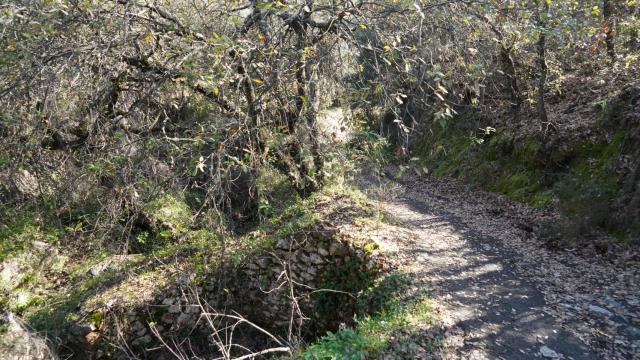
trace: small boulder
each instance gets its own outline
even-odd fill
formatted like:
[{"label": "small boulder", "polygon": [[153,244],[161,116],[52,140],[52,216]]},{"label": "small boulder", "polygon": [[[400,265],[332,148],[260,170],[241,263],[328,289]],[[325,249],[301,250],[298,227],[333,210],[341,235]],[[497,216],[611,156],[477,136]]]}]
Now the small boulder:
[{"label": "small boulder", "polygon": [[558,353],[545,345],[540,348],[540,354],[545,358],[559,358],[560,356]]},{"label": "small boulder", "polygon": [[53,360],[58,358],[50,349],[45,339],[34,332],[30,331],[24,322],[11,313],[8,312],[1,316],[0,325],[5,325],[0,328],[0,351],[2,355],[2,359],[9,360],[19,360],[23,359],[38,360]]},{"label": "small boulder", "polygon": [[12,182],[14,186],[14,190],[22,196],[27,197],[37,197],[40,193],[40,185],[37,178],[28,171],[23,169],[12,175]]},{"label": "small boulder", "polygon": [[1,264],[0,265],[0,290],[5,290],[10,291],[18,287],[22,282],[28,275],[28,272],[23,265],[25,265],[18,259],[11,259]]}]

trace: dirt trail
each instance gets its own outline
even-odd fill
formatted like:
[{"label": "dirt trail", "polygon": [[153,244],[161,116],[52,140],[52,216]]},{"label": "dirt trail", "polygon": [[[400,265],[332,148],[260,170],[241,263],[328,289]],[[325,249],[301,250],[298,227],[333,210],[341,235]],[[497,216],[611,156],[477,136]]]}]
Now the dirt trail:
[{"label": "dirt trail", "polygon": [[[390,223],[371,235],[385,248],[395,254],[391,257],[405,271],[411,274],[434,295],[445,330],[445,359],[522,359],[545,358],[582,359],[639,359],[640,337],[632,335],[638,325],[638,263],[630,261],[616,265],[605,259],[581,258],[572,254],[552,252],[541,246],[523,219],[532,216],[533,210],[507,201],[497,196],[472,190],[464,186],[406,173],[400,180],[388,175],[381,178],[369,174],[361,176],[359,182],[363,190],[379,200],[380,208]],[[614,309],[599,301],[610,298],[624,309]],[[620,278],[620,265],[628,276]],[[604,289],[599,281],[608,283]]]}]

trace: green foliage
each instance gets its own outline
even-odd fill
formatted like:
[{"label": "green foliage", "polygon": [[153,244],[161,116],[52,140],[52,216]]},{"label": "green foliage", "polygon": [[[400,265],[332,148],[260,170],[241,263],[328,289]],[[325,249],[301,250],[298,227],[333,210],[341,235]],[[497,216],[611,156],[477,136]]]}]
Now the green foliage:
[{"label": "green foliage", "polygon": [[412,283],[412,279],[408,275],[397,272],[393,272],[385,276],[376,278],[367,289],[363,290],[358,298],[358,315],[365,316],[368,314],[377,314],[389,308],[395,303],[401,302],[405,293]]},{"label": "green foliage", "polygon": [[375,169],[379,169],[383,165],[388,163],[392,158],[392,147],[388,140],[375,132],[368,129],[363,129],[357,133],[356,137],[352,139],[349,145],[350,160],[364,162]]},{"label": "green foliage", "polygon": [[170,229],[168,233],[160,231],[160,235],[164,237],[169,237],[183,234],[187,231],[192,221],[192,215],[191,210],[187,203],[179,197],[171,195],[167,195],[153,200],[145,207],[145,211],[158,223],[167,227]]},{"label": "green foliage", "polygon": [[269,218],[283,211],[291,202],[295,202],[298,196],[292,187],[287,177],[269,166],[264,166],[259,169],[256,185],[258,191],[259,201],[259,210],[262,216]]},{"label": "green foliage", "polygon": [[618,174],[609,170],[612,160],[620,151],[621,142],[624,137],[623,132],[618,132],[611,141],[596,141],[586,140],[579,143],[571,149],[571,161],[568,173],[560,177],[553,187],[554,193],[560,201],[559,205],[564,214],[568,217],[576,237],[589,227],[596,226],[603,228],[611,233],[615,234],[621,232],[616,227],[615,222],[610,219],[611,213],[609,207],[621,189],[621,181]]},{"label": "green foliage", "polygon": [[[420,327],[427,326],[433,322],[432,305],[427,294],[416,294],[408,295],[407,288],[413,283],[406,275],[399,273],[393,273],[385,277],[377,280],[366,290],[360,293],[360,306],[361,315],[355,319],[354,327],[344,327],[336,332],[330,332],[309,346],[300,354],[295,357],[307,360],[315,360],[334,359],[338,360],[349,359],[375,358],[384,354],[391,353],[398,344],[391,344],[391,339],[395,338],[400,346],[411,346],[412,342],[409,336],[397,334],[401,329],[404,334],[411,334],[417,331]],[[438,339],[432,339],[433,347],[438,347]]]},{"label": "green foliage", "polygon": [[19,254],[22,251],[30,247],[34,241],[42,241],[51,244],[56,244],[64,231],[43,220],[44,214],[38,215],[31,212],[21,212],[11,209],[4,209],[0,211],[0,216],[4,219],[9,219],[6,223],[0,225],[0,263],[9,257]]},{"label": "green foliage", "polygon": [[[345,320],[340,317],[341,313],[357,313],[358,307],[358,297],[362,295],[362,292],[372,286],[374,278],[374,274],[364,270],[364,264],[354,258],[338,266],[329,268],[319,275],[316,281],[319,288],[339,291],[341,293],[321,291],[313,295],[314,306],[317,313],[323,314],[323,322],[326,323],[328,328],[334,328]],[[343,293],[355,294],[355,298]],[[340,312],[336,312],[335,309],[340,309]]]},{"label": "green foliage", "polygon": [[237,238],[234,242],[234,247],[228,250],[227,255],[238,265],[244,257],[257,251],[273,245],[280,239],[295,235],[307,229],[318,221],[318,214],[316,210],[316,203],[328,195],[327,194],[336,191],[343,192],[344,188],[337,188],[330,186],[324,188],[320,191],[306,198],[301,198],[287,178],[269,169],[263,169],[260,173],[257,185],[260,193],[261,213],[264,218],[253,230]]},{"label": "green foliage", "polygon": [[47,332],[58,331],[62,330],[64,326],[79,319],[78,307],[91,295],[93,290],[107,283],[111,279],[117,278],[119,272],[113,271],[108,271],[95,277],[89,277],[77,283],[69,293],[53,295],[41,304],[42,306],[35,307],[25,314],[26,319],[31,326],[38,331]]},{"label": "green foliage", "polygon": [[[58,245],[84,258],[64,281],[75,290],[42,298],[31,289],[47,280],[30,271],[14,304],[2,303],[28,315],[39,328],[47,330],[78,316],[76,308],[102,284],[114,280],[115,273],[86,279],[86,267],[127,246],[143,251],[145,261],[173,257],[191,260],[195,272],[204,273],[222,250],[236,262],[282,238],[302,232],[317,221],[316,200],[339,194],[352,199],[355,207],[368,207],[360,194],[343,186],[344,173],[357,169],[361,161],[377,170],[394,157],[392,145],[372,129],[359,133],[342,156],[331,157],[337,146],[323,144],[314,132],[316,106],[325,91],[349,107],[392,109],[400,119],[390,119],[403,136],[425,125],[433,131],[420,152],[429,170],[440,176],[460,176],[539,208],[557,200],[566,215],[609,227],[606,209],[590,204],[608,204],[619,192],[619,179],[608,168],[620,145],[619,140],[574,145],[541,159],[538,143],[532,138],[517,139],[474,118],[474,113],[456,115],[453,103],[476,109],[501,109],[508,106],[504,79],[513,79],[517,94],[535,104],[536,58],[535,43],[546,33],[550,85],[558,96],[564,96],[568,68],[603,69],[602,26],[605,14],[595,2],[541,2],[551,8],[536,21],[537,9],[521,1],[452,2],[392,1],[386,6],[356,6],[343,0],[330,7],[282,1],[252,2],[250,22],[241,15],[220,16],[238,6],[237,1],[220,1],[202,6],[184,6],[179,2],[110,2],[82,1],[71,7],[65,1],[31,1],[29,6],[3,6],[0,15],[4,36],[0,37],[0,176],[4,184],[5,170],[29,168],[43,191],[34,199],[17,195],[14,206],[30,211],[0,210],[0,262],[28,251],[35,240]],[[385,346],[386,337],[416,312],[391,295],[399,283],[377,284],[354,262],[325,275],[326,287],[358,294],[352,305],[361,316],[355,327],[327,335],[324,357],[369,356]],[[236,166],[257,173],[256,189],[261,223],[239,236],[226,234],[237,213],[215,214],[230,194],[224,178]],[[618,2],[619,30],[615,31],[618,59],[612,70],[634,74],[638,63],[636,3]],[[326,293],[317,298],[319,310],[328,311],[340,305],[344,296]],[[599,105],[602,116],[613,119],[618,107],[605,101]],[[418,116],[416,124],[405,123],[406,111]],[[430,26],[422,26],[425,15],[420,7],[428,8]],[[358,12],[357,24],[343,15]],[[305,31],[297,32],[291,21],[302,24]],[[371,242],[363,247],[368,254],[376,249]],[[318,193],[322,180],[329,185]],[[329,19],[327,27],[317,23]]]},{"label": "green foliage", "polygon": [[321,360],[330,359],[359,360],[365,358],[368,353],[369,348],[377,346],[368,342],[373,339],[368,339],[363,336],[352,329],[345,329],[334,333],[329,332],[315,344],[309,347],[306,351],[300,358],[306,360]]},{"label": "green foliage", "polygon": [[622,131],[616,131],[610,140],[582,140],[567,147],[562,147],[548,154],[541,152],[539,139],[534,138],[514,139],[510,134],[498,131],[487,140],[479,143],[465,136],[464,128],[451,128],[447,130],[440,130],[436,127],[433,133],[427,133],[417,150],[424,164],[431,168],[436,176],[449,176],[460,177],[468,181],[482,185],[487,190],[502,193],[512,199],[541,209],[557,199],[559,208],[566,217],[587,219],[587,223],[572,227],[583,231],[591,226],[602,227],[613,233],[619,232],[609,219],[608,207],[620,190],[620,180],[618,175],[609,170],[612,160],[620,153],[624,135]]},{"label": "green foliage", "polygon": [[8,309],[17,314],[22,314],[26,310],[31,307],[36,306],[41,306],[45,304],[45,299],[38,295],[34,294],[27,290],[21,289],[17,289],[13,295],[12,300],[7,303]]},{"label": "green foliage", "polygon": [[524,170],[516,170],[517,172],[510,174],[506,171],[493,183],[487,183],[486,185],[488,190],[499,192],[504,194],[517,201],[529,203],[531,205],[543,206],[546,205],[545,199],[549,199],[549,196],[540,195],[539,192],[541,188],[540,182],[541,176],[537,173],[526,169]]}]

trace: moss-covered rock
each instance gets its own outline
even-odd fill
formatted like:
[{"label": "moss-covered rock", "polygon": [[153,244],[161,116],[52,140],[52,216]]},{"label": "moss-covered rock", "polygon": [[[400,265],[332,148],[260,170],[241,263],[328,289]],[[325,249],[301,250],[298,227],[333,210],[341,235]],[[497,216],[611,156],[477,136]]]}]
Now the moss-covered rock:
[{"label": "moss-covered rock", "polygon": [[187,203],[182,199],[176,196],[170,195],[166,195],[152,201],[145,207],[145,211],[152,220],[155,226],[159,228],[161,236],[169,237],[183,234],[187,231],[191,222],[192,215],[191,210]]}]

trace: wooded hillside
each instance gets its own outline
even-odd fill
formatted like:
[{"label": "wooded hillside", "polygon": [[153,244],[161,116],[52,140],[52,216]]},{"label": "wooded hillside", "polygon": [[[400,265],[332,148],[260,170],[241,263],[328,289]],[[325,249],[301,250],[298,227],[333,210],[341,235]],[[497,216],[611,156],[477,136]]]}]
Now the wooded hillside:
[{"label": "wooded hillside", "polygon": [[[425,356],[445,358],[446,342],[413,330],[434,322],[425,293],[408,292],[413,285],[371,233],[395,224],[373,196],[359,187],[370,176],[401,178],[407,175],[464,183],[526,206],[514,223],[543,248],[558,252],[585,249],[584,261],[610,261],[629,270],[631,280],[619,284],[621,292],[640,286],[636,270],[640,225],[640,5],[636,0],[447,0],[25,0],[0,3],[0,305],[6,310],[2,346],[25,339],[12,353],[35,352],[32,358],[47,358],[49,352],[74,358],[205,358],[238,359],[283,356],[306,358],[416,358],[417,352],[394,343],[398,332],[420,333]],[[627,298],[630,315],[618,330],[603,330],[612,345],[621,328],[638,331],[597,354],[613,358],[635,357],[640,352],[637,303]],[[495,217],[510,212],[505,205],[495,205]],[[363,351],[347,355],[344,341]]]}]

